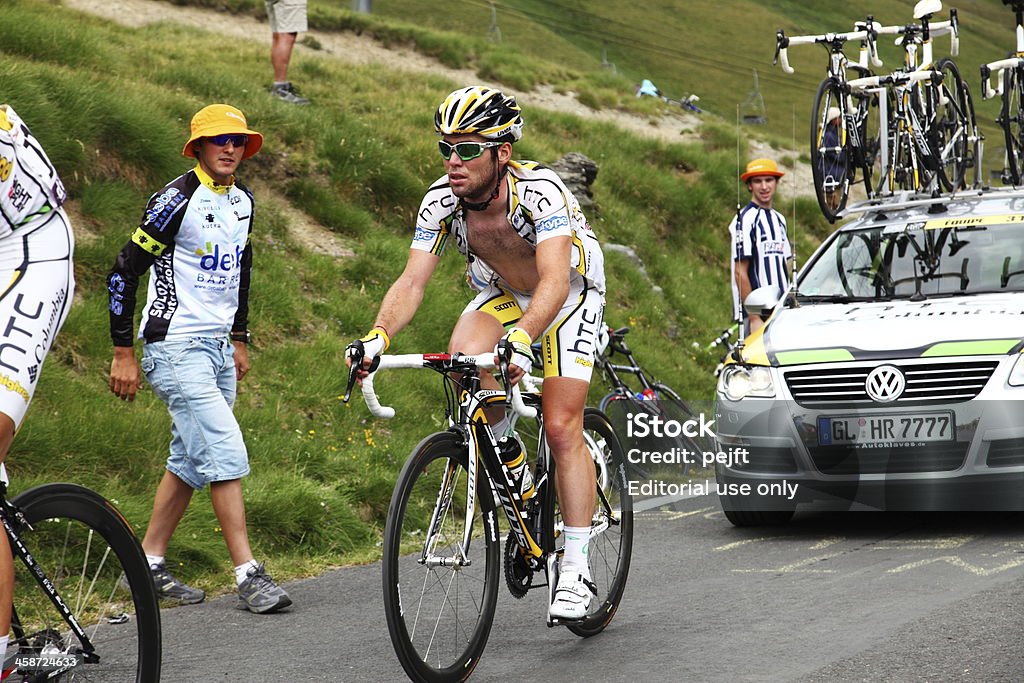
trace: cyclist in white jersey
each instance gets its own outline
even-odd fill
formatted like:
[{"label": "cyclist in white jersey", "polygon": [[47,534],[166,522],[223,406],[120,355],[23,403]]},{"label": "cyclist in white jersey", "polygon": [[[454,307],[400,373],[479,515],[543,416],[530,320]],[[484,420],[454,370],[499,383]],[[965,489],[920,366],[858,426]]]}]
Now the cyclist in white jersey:
[{"label": "cyclist in white jersey", "polygon": [[[566,549],[550,614],[561,621],[585,617],[595,594],[586,554],[596,490],[594,466],[583,439],[583,412],[593,367],[596,338],[602,323],[605,286],[602,251],[577,201],[554,172],[534,162],[512,160],[512,144],[521,138],[523,118],[514,98],[488,87],[474,86],[452,91],[434,114],[446,174],[431,185],[421,203],[407,264],[384,298],[371,332],[350,347],[364,350],[364,368],[390,345],[390,339],[409,323],[423,299],[425,288],[449,240],[467,260],[469,282],[479,293],[464,310],[453,331],[448,351],[476,355],[491,352],[501,340],[513,348],[509,377],[514,382],[530,370],[533,358],[530,346],[534,339],[541,341],[545,377],[542,408],[547,440],[556,463],[557,492],[565,523]],[[500,410],[490,418],[499,438],[508,429]],[[485,374],[487,388],[497,388],[497,381]]]},{"label": "cyclist in white jersey", "polygon": [[744,324],[744,331],[750,333],[760,328],[763,322],[758,315],[747,316],[740,303],[754,290],[766,286],[774,287],[780,300],[789,288],[789,261],[792,255],[784,216],[772,207],[779,180],[784,174],[773,160],[767,159],[755,159],[750,162],[741,176],[751,194],[751,202],[738,214],[739,227],[735,218],[731,224],[733,275],[733,295],[734,313]]},{"label": "cyclist in white jersey", "polygon": [[[74,289],[73,264],[74,239],[67,216],[61,207],[66,197],[64,187],[42,147],[12,107],[0,104],[0,282],[3,288],[0,294],[0,449],[0,478],[7,483],[3,462],[32,398],[43,362],[69,311]],[[13,561],[6,534],[0,532],[0,663],[4,658],[8,639],[13,585]]]}]

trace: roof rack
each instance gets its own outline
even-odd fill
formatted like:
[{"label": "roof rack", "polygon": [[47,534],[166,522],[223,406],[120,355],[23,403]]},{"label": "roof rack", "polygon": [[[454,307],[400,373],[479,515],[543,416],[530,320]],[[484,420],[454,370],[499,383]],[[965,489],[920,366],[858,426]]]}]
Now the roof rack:
[{"label": "roof rack", "polygon": [[1024,197],[1024,187],[1007,187],[972,189],[963,190],[958,193],[949,193],[936,196],[914,194],[908,190],[892,196],[867,200],[847,207],[838,217],[844,218],[851,214],[867,213],[873,211],[888,211],[945,203],[959,199],[981,198],[985,197],[1008,198]]}]

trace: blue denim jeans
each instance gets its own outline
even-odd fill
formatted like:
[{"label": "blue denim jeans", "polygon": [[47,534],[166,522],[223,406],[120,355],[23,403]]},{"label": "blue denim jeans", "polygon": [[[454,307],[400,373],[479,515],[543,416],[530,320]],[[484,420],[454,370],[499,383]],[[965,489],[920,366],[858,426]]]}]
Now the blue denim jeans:
[{"label": "blue denim jeans", "polygon": [[203,337],[148,343],[143,348],[142,369],[157,396],[166,404],[172,418],[172,437],[166,469],[193,488],[200,489],[210,482],[234,480],[249,474],[247,453],[240,428],[232,412],[236,394],[236,371],[233,357],[234,347],[226,337]]}]

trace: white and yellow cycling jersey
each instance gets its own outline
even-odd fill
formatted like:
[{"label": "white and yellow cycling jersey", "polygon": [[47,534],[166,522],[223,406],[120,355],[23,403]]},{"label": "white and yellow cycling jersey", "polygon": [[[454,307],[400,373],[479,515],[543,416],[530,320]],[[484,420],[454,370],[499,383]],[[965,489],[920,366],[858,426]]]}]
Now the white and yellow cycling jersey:
[{"label": "white and yellow cycling jersey", "polygon": [[15,111],[9,105],[0,105],[0,218],[0,238],[7,236],[17,227],[37,216],[43,215],[60,207],[66,198],[64,187],[42,147]]},{"label": "white and yellow cycling jersey", "polygon": [[[605,282],[603,256],[599,243],[576,199],[554,171],[530,161],[510,161],[504,180],[509,192],[507,219],[515,231],[531,245],[535,246],[544,240],[559,236],[571,236],[573,240],[571,269],[601,294],[605,294]],[[469,250],[465,209],[452,191],[446,174],[432,184],[421,202],[411,248],[441,255],[450,237],[454,238],[456,246],[469,262],[469,284],[479,291],[492,283],[506,284],[492,269]]]},{"label": "white and yellow cycling jersey", "polygon": [[20,117],[8,105],[0,105],[0,326],[4,331],[0,346],[0,411],[20,426],[37,384],[43,362],[70,308],[74,290],[73,261],[74,240],[70,224],[61,206],[66,197],[63,185],[41,146]]}]

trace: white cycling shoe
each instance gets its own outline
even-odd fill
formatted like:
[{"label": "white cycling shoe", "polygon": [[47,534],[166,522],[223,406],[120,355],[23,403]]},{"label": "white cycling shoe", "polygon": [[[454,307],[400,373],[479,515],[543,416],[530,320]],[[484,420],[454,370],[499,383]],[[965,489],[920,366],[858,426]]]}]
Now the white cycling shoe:
[{"label": "white cycling shoe", "polygon": [[548,615],[552,619],[567,621],[578,620],[586,617],[596,595],[596,585],[588,578],[571,567],[567,567],[565,571],[560,572],[552,603],[549,607]]}]

